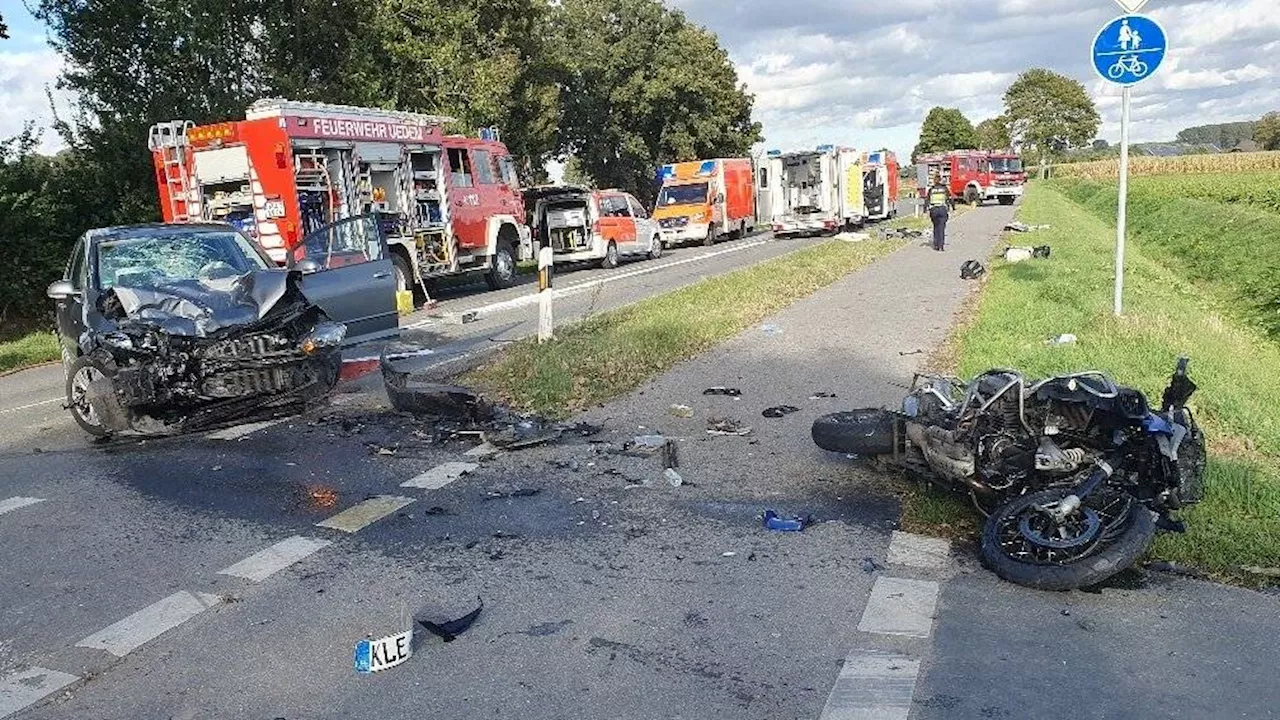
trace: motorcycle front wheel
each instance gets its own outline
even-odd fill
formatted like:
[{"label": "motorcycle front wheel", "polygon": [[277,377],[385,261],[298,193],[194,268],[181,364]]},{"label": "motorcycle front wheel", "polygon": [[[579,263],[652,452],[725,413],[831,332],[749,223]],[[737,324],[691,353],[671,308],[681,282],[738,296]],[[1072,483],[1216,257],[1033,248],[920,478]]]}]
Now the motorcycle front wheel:
[{"label": "motorcycle front wheel", "polygon": [[1000,577],[1016,584],[1043,590],[1069,590],[1098,584],[1130,566],[1145,552],[1155,534],[1152,513],[1133,498],[1119,491],[1103,492],[1089,497],[1081,507],[1062,522],[1057,522],[1047,510],[1071,493],[1071,488],[1055,488],[1021,496],[996,509],[986,520],[981,546],[984,563]]}]

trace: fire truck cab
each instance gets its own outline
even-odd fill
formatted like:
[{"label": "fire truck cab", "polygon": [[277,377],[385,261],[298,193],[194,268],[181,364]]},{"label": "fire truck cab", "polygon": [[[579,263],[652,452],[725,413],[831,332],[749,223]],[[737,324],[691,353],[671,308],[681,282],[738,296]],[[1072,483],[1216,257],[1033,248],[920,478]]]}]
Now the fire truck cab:
[{"label": "fire truck cab", "polygon": [[284,265],[305,236],[340,220],[377,212],[382,219],[400,290],[411,290],[428,278],[483,271],[490,288],[512,285],[517,261],[534,257],[515,165],[494,129],[483,129],[477,138],[443,134],[446,117],[319,103],[266,99],[251,104],[244,120],[197,126],[186,120],[153,125],[149,138],[165,222],[227,221],[255,239],[274,260]]},{"label": "fire truck cab", "polygon": [[995,199],[1006,205],[1013,204],[1022,193],[1026,178],[1022,171],[1020,159],[1013,153],[996,153],[974,150],[958,150],[950,152],[917,157],[918,187],[921,199],[925,197],[932,179],[938,176],[947,185],[952,199],[976,205],[988,199]]}]

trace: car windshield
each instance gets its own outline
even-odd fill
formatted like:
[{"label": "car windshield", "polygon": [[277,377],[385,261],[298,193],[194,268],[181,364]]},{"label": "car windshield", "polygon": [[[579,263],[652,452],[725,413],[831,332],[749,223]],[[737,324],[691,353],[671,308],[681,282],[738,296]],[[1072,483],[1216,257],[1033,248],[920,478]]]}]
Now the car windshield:
[{"label": "car windshield", "polygon": [[993,172],[1022,172],[1022,164],[1020,158],[998,158],[994,157],[990,159],[991,168]]},{"label": "car windshield", "polygon": [[657,202],[658,207],[674,205],[701,204],[706,201],[708,187],[706,183],[664,186],[659,195]]},{"label": "car windshield", "polygon": [[200,231],[176,229],[170,232],[145,231],[133,237],[117,237],[100,241],[97,245],[97,276],[99,287],[104,290],[117,286],[142,287],[156,287],[188,280],[211,281],[239,276],[254,270],[267,269],[268,265],[246,237],[235,231]]}]

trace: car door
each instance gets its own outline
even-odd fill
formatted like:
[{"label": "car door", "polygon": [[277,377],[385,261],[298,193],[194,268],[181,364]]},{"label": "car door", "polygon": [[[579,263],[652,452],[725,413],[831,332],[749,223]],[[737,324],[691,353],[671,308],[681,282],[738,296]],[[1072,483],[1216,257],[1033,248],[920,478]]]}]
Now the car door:
[{"label": "car door", "polygon": [[290,258],[290,267],[304,271],[301,287],[308,300],[319,306],[333,320],[347,325],[345,345],[399,335],[395,278],[392,261],[387,247],[383,223],[391,220],[390,216],[372,214],[353,217],[323,226],[305,236]]},{"label": "car door", "polygon": [[469,148],[462,146],[446,147],[446,161],[449,180],[447,188],[450,218],[454,234],[462,248],[473,249],[485,247],[487,243],[486,209],[483,205],[481,191],[478,187],[474,164]]},{"label": "car door", "polygon": [[602,196],[600,201],[601,213],[600,223],[602,235],[607,243],[612,242],[617,245],[619,252],[632,252],[635,239],[635,225],[624,197],[615,193],[611,193]]},{"label": "car door", "polygon": [[79,353],[78,344],[79,338],[86,328],[84,313],[84,307],[88,274],[86,261],[89,244],[87,237],[82,236],[76,244],[66,270],[64,279],[69,280],[74,293],[64,298],[60,298],[55,301],[55,317],[63,358],[75,358]]},{"label": "car door", "polygon": [[[657,223],[652,220],[648,213],[634,196],[628,194],[626,197],[633,220],[635,232],[635,253],[647,253],[651,251],[654,238],[659,235]],[[657,242],[661,242],[660,237]]]}]

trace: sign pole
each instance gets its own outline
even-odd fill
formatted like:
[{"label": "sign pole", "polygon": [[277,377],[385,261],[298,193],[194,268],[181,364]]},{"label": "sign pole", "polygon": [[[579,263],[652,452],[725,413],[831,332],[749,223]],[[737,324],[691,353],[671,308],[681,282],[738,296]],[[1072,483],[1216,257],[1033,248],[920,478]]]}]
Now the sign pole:
[{"label": "sign pole", "polygon": [[539,276],[539,291],[538,295],[539,307],[538,340],[540,344],[550,341],[553,337],[552,288],[552,272],[554,259],[552,247],[541,247],[538,254]]},{"label": "sign pole", "polygon": [[1122,315],[1123,309],[1124,266],[1127,218],[1127,188],[1129,157],[1129,135],[1131,90],[1130,86],[1123,86],[1122,93],[1121,143],[1119,166],[1119,181],[1117,223],[1117,232],[1115,256],[1114,314],[1118,317]]}]

